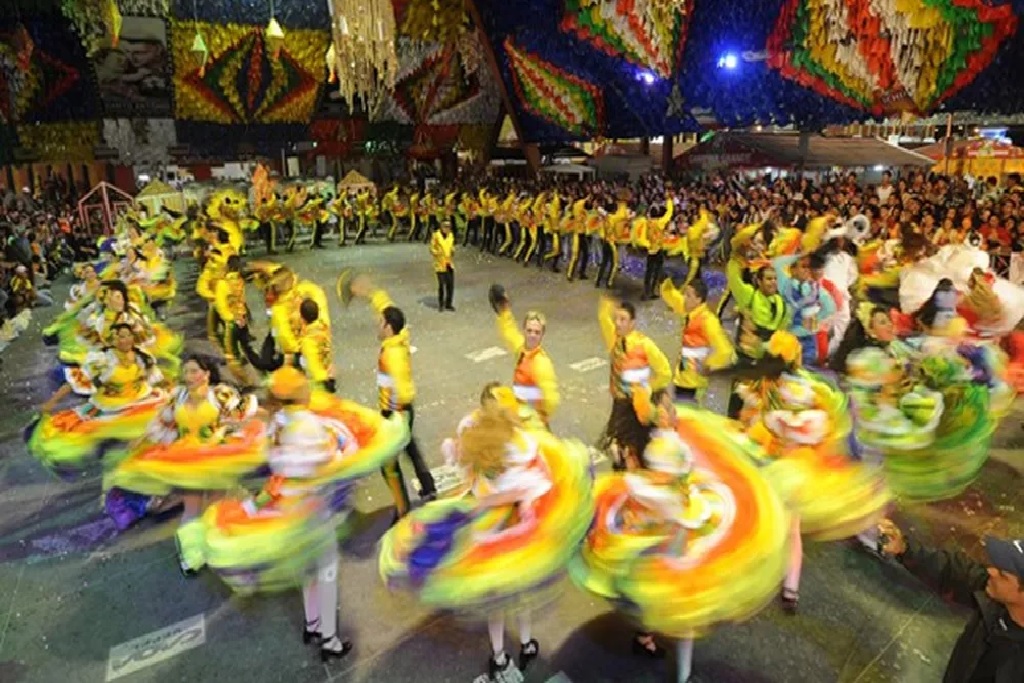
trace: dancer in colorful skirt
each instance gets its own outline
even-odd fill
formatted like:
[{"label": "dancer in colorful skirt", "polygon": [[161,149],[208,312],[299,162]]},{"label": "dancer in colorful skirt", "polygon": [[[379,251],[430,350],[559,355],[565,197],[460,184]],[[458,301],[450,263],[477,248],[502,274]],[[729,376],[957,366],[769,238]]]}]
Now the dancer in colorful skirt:
[{"label": "dancer in colorful skirt", "polygon": [[886,349],[867,348],[851,353],[847,361],[847,370],[857,427],[857,438],[862,444],[877,451],[884,464],[887,478],[895,493],[902,498],[925,502],[956,497],[977,477],[988,455],[988,449],[999,415],[992,410],[992,376],[981,357],[974,364],[967,358],[978,350],[930,344],[920,338],[912,344],[894,341]]},{"label": "dancer in colorful skirt", "polygon": [[428,503],[397,523],[383,538],[379,562],[381,575],[389,586],[412,590],[427,607],[475,612],[487,616],[492,650],[488,671],[490,681],[499,682],[514,666],[504,649],[504,624],[506,611],[519,614],[520,668],[525,668],[539,654],[539,645],[531,635],[529,613],[546,595],[583,538],[593,514],[588,453],[581,443],[562,441],[546,431],[525,428],[512,413],[495,404],[487,404],[456,438],[457,462],[468,472],[470,485],[463,496]]},{"label": "dancer in colorful skirt", "polygon": [[571,578],[582,588],[611,602],[647,630],[639,633],[633,651],[660,658],[665,652],[653,644],[653,631],[679,640],[678,681],[690,681],[693,639],[724,623],[742,621],[753,616],[775,596],[786,569],[789,517],[780,495],[757,466],[765,463],[765,456],[734,423],[714,414],[687,407],[673,408],[668,392],[660,391],[652,397],[659,424],[643,456],[648,468],[632,472],[603,474],[595,483],[596,515],[585,542],[570,567]]},{"label": "dancer in colorful skirt", "polygon": [[776,332],[765,346],[766,361],[745,371],[758,378],[738,383],[737,392],[745,401],[741,417],[749,435],[776,463],[771,467],[785,486],[784,496],[795,512],[791,529],[790,562],[781,595],[782,606],[792,615],[797,609],[802,562],[802,534],[821,541],[845,539],[874,526],[883,516],[892,498],[879,467],[849,458],[847,444],[852,426],[845,394],[821,377],[800,368],[803,347],[797,338],[787,332]]},{"label": "dancer in colorful skirt", "polygon": [[[109,329],[111,346],[88,354],[81,366],[70,366],[61,370],[63,384],[40,409],[41,415],[26,429],[25,436],[29,452],[59,476],[70,476],[82,471],[92,462],[100,457],[128,447],[130,443],[144,434],[147,427],[167,402],[167,393],[161,388],[164,378],[153,358],[137,347],[138,337],[129,323],[116,323]],[[88,401],[79,407],[52,413],[56,405],[71,393],[88,397]]]},{"label": "dancer in colorful skirt", "polygon": [[323,661],[347,656],[353,645],[338,634],[338,526],[350,510],[353,485],[395,457],[408,438],[408,427],[398,418],[387,419],[368,408],[314,389],[302,372],[290,366],[274,371],[269,380],[270,442],[268,461],[273,476],[258,496],[246,500],[228,499],[211,505],[202,516],[183,529],[202,538],[205,562],[235,591],[244,594],[285,590],[301,584],[305,615],[303,642],[317,644]]},{"label": "dancer in colorful skirt", "polygon": [[230,491],[238,486],[244,477],[256,473],[266,462],[266,429],[262,421],[256,418],[258,403],[253,395],[242,395],[230,386],[220,383],[217,367],[209,360],[195,355],[184,360],[182,371],[183,384],[131,453],[104,476],[107,510],[120,528],[126,528],[150,508],[150,503],[139,497],[166,497],[173,493],[180,493],[185,504],[177,536],[180,570],[187,576],[193,576],[203,565],[201,539],[188,535],[188,523],[202,514],[208,493]]}]

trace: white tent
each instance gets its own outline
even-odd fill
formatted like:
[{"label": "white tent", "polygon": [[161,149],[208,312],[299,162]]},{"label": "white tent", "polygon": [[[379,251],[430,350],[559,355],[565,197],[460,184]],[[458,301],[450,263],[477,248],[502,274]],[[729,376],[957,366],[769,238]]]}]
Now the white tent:
[{"label": "white tent", "polygon": [[591,177],[596,173],[595,169],[590,166],[579,164],[573,164],[555,164],[543,167],[541,173],[547,173],[565,175],[571,175],[580,180]]},{"label": "white tent", "polygon": [[163,206],[173,211],[184,213],[186,209],[185,198],[182,192],[159,180],[155,180],[151,182],[136,195],[135,200],[137,204],[146,207],[149,217],[155,217],[160,211]]}]

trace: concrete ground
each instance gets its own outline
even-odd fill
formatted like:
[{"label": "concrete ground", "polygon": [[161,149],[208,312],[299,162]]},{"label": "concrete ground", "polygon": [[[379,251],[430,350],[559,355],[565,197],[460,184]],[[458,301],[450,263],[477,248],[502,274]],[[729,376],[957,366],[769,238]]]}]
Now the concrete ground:
[{"label": "concrete ground", "polygon": [[[147,521],[119,536],[101,511],[97,476],[69,484],[52,479],[26,452],[19,433],[48,391],[44,375],[55,355],[39,343],[39,329],[51,312],[41,308],[32,327],[4,353],[0,384],[5,409],[0,414],[0,680],[4,683],[89,683],[99,681],[352,682],[375,683],[471,681],[484,670],[488,650],[485,626],[422,610],[409,596],[388,594],[376,576],[376,542],[391,517],[389,498],[379,477],[369,479],[359,493],[356,532],[344,547],[340,578],[342,631],[355,641],[355,652],[341,662],[321,664],[314,648],[301,644],[301,600],[297,593],[240,600],[209,572],[187,580],[177,570],[173,538],[174,521]],[[546,345],[559,373],[564,402],[552,424],[556,432],[595,442],[608,414],[605,358],[595,317],[598,294],[590,282],[567,283],[564,277],[466,250],[457,253],[455,313],[438,312],[429,256],[424,245],[375,244],[280,256],[303,276],[330,288],[343,267],[366,268],[406,312],[412,332],[417,399],[416,435],[433,466],[440,465],[439,443],[475,404],[483,383],[510,378],[514,359],[502,350],[486,295],[491,282],[506,285],[518,316],[530,308],[545,311],[550,321]],[[800,615],[788,617],[773,605],[749,623],[719,629],[695,646],[695,680],[721,683],[938,682],[965,617],[901,572],[843,544],[806,544]],[[590,683],[673,681],[674,660],[655,662],[630,656],[631,626],[608,607],[566,583],[560,600],[536,619],[534,631],[543,653],[526,680]],[[915,535],[979,554],[984,533],[1024,536],[1021,409],[1004,421],[982,477],[960,499],[898,511],[898,516]],[[376,322],[365,302],[344,310],[331,293],[340,392],[361,402],[374,402]],[[672,356],[677,346],[678,324],[661,303],[641,304],[640,325]],[[170,323],[196,339],[202,337],[202,312],[192,298],[174,308]],[[266,329],[262,308],[253,296],[258,330]],[[621,293],[637,297],[636,282],[622,282]]]}]

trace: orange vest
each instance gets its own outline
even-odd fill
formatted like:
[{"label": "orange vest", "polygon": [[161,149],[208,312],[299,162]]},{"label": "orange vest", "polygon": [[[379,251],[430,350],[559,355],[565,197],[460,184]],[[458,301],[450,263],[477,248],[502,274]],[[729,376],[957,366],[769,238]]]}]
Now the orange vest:
[{"label": "orange vest", "polygon": [[611,353],[610,376],[610,388],[613,398],[620,399],[630,399],[632,395],[631,386],[637,384],[648,387],[651,375],[651,370],[644,345],[640,344],[629,344],[626,337],[620,337],[616,341]]},{"label": "orange vest", "polygon": [[534,361],[538,354],[544,351],[539,347],[531,351],[522,351],[519,355],[513,377],[513,392],[519,401],[533,407],[546,423],[547,417],[543,409],[543,394],[536,377],[534,365]]}]

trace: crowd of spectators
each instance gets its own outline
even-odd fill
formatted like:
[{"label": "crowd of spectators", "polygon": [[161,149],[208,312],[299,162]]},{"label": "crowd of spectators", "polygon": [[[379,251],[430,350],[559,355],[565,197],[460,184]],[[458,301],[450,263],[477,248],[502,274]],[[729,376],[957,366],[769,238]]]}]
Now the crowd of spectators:
[{"label": "crowd of spectators", "polygon": [[0,270],[0,325],[33,307],[53,305],[49,287],[56,277],[69,269],[74,262],[96,256],[96,227],[77,225],[72,208],[74,196],[60,183],[48,183],[44,190],[33,195],[27,191],[16,192],[0,187]]}]

